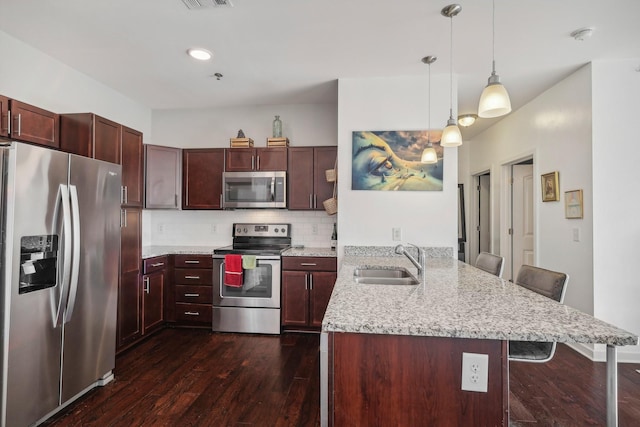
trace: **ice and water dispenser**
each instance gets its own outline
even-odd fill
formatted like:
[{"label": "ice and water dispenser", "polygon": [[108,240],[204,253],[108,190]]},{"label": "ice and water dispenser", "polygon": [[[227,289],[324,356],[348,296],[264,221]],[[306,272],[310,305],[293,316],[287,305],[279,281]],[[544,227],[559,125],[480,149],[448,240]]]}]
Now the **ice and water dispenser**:
[{"label": "ice and water dispenser", "polygon": [[56,286],[57,281],[58,235],[41,235],[39,236],[26,236],[21,238],[20,257],[20,267],[19,294],[22,294]]}]

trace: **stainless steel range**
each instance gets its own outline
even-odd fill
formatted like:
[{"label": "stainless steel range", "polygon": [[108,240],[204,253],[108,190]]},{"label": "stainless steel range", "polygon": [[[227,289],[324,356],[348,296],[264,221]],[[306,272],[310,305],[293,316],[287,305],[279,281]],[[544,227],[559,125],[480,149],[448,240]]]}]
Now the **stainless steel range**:
[{"label": "stainless steel range", "polygon": [[[291,246],[291,224],[278,224],[236,223],[233,227],[233,242],[231,246],[215,249],[213,257],[213,316],[212,327],[214,331],[276,334],[280,334],[281,280],[281,253]],[[241,279],[232,281],[228,280],[230,274],[239,275]],[[242,268],[238,268],[239,262],[243,263]]]}]

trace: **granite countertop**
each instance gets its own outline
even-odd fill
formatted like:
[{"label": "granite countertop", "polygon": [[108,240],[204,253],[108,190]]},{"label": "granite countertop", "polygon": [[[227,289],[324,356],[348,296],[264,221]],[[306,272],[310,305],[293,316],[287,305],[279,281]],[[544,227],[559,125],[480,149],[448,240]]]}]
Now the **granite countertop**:
[{"label": "granite countertop", "polygon": [[577,343],[596,343],[616,345],[635,345],[639,341],[637,336],[570,307],[554,301],[452,258],[427,258],[426,285],[366,285],[356,283],[353,277],[354,269],[359,266],[370,266],[405,267],[417,277],[417,270],[405,256],[368,256],[346,255],[343,260],[333,292],[322,325],[323,332],[341,332],[507,340],[550,341]]},{"label": "granite countertop", "polygon": [[336,251],[329,248],[319,247],[303,247],[301,248],[295,246],[287,250],[282,253],[282,256],[303,257],[336,257]]},{"label": "granite countertop", "polygon": [[213,255],[213,250],[219,246],[206,246],[144,246],[142,249],[142,258],[144,259],[171,254],[198,254]]}]

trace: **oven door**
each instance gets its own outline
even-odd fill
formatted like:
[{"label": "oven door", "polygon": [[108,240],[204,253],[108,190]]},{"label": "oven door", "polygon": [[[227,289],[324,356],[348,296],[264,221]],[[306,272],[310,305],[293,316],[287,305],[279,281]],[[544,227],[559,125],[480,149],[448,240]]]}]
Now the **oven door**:
[{"label": "oven door", "polygon": [[272,308],[280,308],[280,288],[281,260],[279,256],[256,256],[256,268],[243,270],[243,287],[232,287],[224,285],[223,279],[225,270],[224,255],[214,255],[213,264],[213,307],[249,307]]}]

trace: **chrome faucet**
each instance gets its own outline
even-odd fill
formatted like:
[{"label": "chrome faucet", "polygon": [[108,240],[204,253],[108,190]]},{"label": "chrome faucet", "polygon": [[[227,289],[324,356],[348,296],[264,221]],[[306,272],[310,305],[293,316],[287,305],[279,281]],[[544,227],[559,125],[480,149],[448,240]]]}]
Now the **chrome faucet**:
[{"label": "chrome faucet", "polygon": [[412,263],[418,270],[418,276],[424,284],[425,280],[426,260],[426,254],[424,250],[416,245],[412,244],[409,244],[417,249],[418,255],[418,261],[410,254],[407,251],[403,245],[400,244],[395,247],[395,253],[401,255],[405,255]]}]

